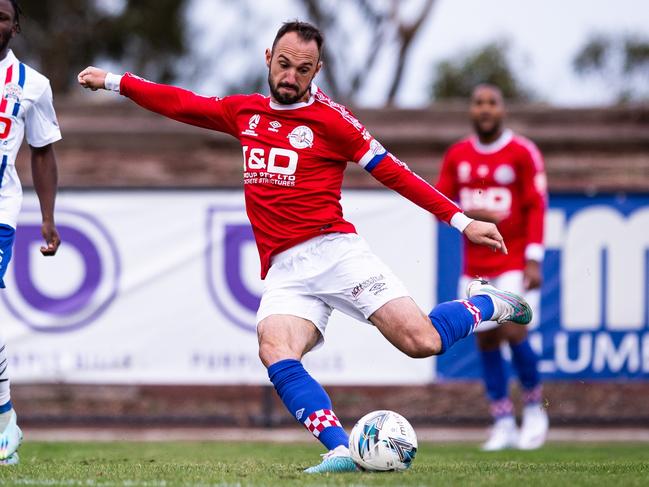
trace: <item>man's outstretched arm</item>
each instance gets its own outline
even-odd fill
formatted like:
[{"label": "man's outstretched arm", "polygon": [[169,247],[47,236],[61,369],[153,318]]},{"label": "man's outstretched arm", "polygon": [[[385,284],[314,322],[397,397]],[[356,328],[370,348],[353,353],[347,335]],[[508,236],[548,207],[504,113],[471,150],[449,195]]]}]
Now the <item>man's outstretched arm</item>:
[{"label": "man's outstretched arm", "polygon": [[131,99],[136,103],[144,108],[181,122],[232,134],[236,134],[236,129],[231,124],[232,117],[227,113],[222,99],[205,97],[184,89],[172,86],[150,82],[128,73],[122,76],[113,74],[96,67],[88,67],[78,74],[78,81],[81,86],[94,91],[104,89],[117,92]]},{"label": "man's outstretched arm", "polygon": [[490,247],[506,254],[507,250],[504,240],[494,224],[471,219],[465,216],[459,207],[424,180],[414,173],[404,164],[390,154],[385,152],[384,157],[376,162],[372,167],[364,166],[378,181],[397,192],[422,208],[434,214],[437,218],[450,224],[459,230],[473,243]]}]

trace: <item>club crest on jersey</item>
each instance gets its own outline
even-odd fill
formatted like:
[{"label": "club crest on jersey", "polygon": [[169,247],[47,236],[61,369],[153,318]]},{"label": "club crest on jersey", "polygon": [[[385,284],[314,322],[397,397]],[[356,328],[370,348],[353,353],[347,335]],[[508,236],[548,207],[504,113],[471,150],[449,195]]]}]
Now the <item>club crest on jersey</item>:
[{"label": "club crest on jersey", "polygon": [[23,93],[23,89],[17,84],[11,83],[6,85],[5,85],[3,97],[5,100],[18,102],[21,98]]},{"label": "club crest on jersey", "polygon": [[496,182],[502,185],[506,185],[510,184],[514,182],[516,178],[515,172],[511,166],[506,164],[498,166],[494,173],[494,178]]},{"label": "club crest on jersey", "polygon": [[292,130],[288,137],[290,143],[294,148],[299,149],[309,148],[313,146],[314,138],[313,131],[309,127],[305,126],[299,126]]},{"label": "club crest on jersey", "polygon": [[257,136],[259,135],[255,132],[255,131],[258,126],[260,122],[261,118],[259,114],[254,114],[254,115],[250,117],[248,124],[249,128],[243,131],[242,130],[242,135]]}]

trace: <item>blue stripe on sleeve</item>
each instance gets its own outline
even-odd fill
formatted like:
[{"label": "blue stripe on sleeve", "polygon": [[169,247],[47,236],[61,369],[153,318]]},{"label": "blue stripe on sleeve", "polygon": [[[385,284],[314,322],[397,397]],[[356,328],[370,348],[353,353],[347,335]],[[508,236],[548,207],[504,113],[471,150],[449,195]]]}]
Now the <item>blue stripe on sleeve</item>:
[{"label": "blue stripe on sleeve", "polygon": [[0,166],[0,186],[1,188],[2,184],[4,176],[8,161],[8,157],[5,153],[2,158],[2,162]]},{"label": "blue stripe on sleeve", "polygon": [[366,171],[370,172],[387,156],[388,152],[387,151],[385,152],[377,155],[371,159],[365,167]]},{"label": "blue stripe on sleeve", "polygon": [[[18,83],[21,88],[24,88],[25,83],[26,73],[25,65],[22,63],[20,63],[19,68],[19,79]],[[13,116],[17,116],[19,112],[20,107],[20,103],[18,100],[14,105],[13,111],[12,114]]]}]

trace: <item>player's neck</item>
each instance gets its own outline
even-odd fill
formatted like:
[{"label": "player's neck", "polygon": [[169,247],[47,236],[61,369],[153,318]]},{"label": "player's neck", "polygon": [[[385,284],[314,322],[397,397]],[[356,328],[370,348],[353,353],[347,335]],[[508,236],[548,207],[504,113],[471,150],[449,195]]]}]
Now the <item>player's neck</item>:
[{"label": "player's neck", "polygon": [[493,143],[500,139],[504,132],[504,128],[502,126],[498,131],[493,133],[487,134],[482,134],[478,133],[476,134],[480,143],[484,145],[488,145]]},{"label": "player's neck", "polygon": [[10,50],[9,45],[2,50],[0,50],[0,62],[4,60],[7,56]]}]

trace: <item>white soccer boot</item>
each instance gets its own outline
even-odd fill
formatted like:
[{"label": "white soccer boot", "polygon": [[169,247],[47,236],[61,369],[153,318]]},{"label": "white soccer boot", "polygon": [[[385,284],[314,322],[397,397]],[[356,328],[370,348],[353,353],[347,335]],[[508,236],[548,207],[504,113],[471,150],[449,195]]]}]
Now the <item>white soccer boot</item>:
[{"label": "white soccer boot", "polygon": [[0,466],[11,465],[15,465],[19,463],[19,456],[17,451],[10,456],[6,459],[2,460],[0,460]]},{"label": "white soccer boot", "polygon": [[315,466],[306,469],[304,472],[309,474],[324,473],[332,473],[355,472],[359,470],[350,455],[349,449],[345,445],[341,445],[322,455],[323,459],[321,463]]},{"label": "white soccer boot", "polygon": [[0,461],[10,460],[15,453],[22,442],[23,436],[21,429],[17,426],[17,415],[13,409],[7,414],[11,414],[9,421],[0,435]]},{"label": "white soccer boot", "polygon": [[549,420],[547,412],[540,404],[531,404],[524,407],[520,437],[518,444],[518,448],[522,450],[533,450],[542,447],[546,440],[549,427]]},{"label": "white soccer boot", "polygon": [[505,449],[516,448],[518,445],[518,441],[519,435],[515,420],[513,416],[507,416],[502,418],[497,419],[491,429],[490,435],[487,441],[482,445],[481,450],[489,452],[492,451],[500,451]]},{"label": "white soccer boot", "polygon": [[533,314],[530,306],[524,299],[516,294],[498,289],[485,280],[479,278],[471,281],[467,286],[466,293],[468,298],[478,295],[486,295],[490,297],[494,305],[494,316],[489,318],[485,318],[485,321],[492,320],[501,323],[508,321],[523,325],[527,325],[531,322]]}]

